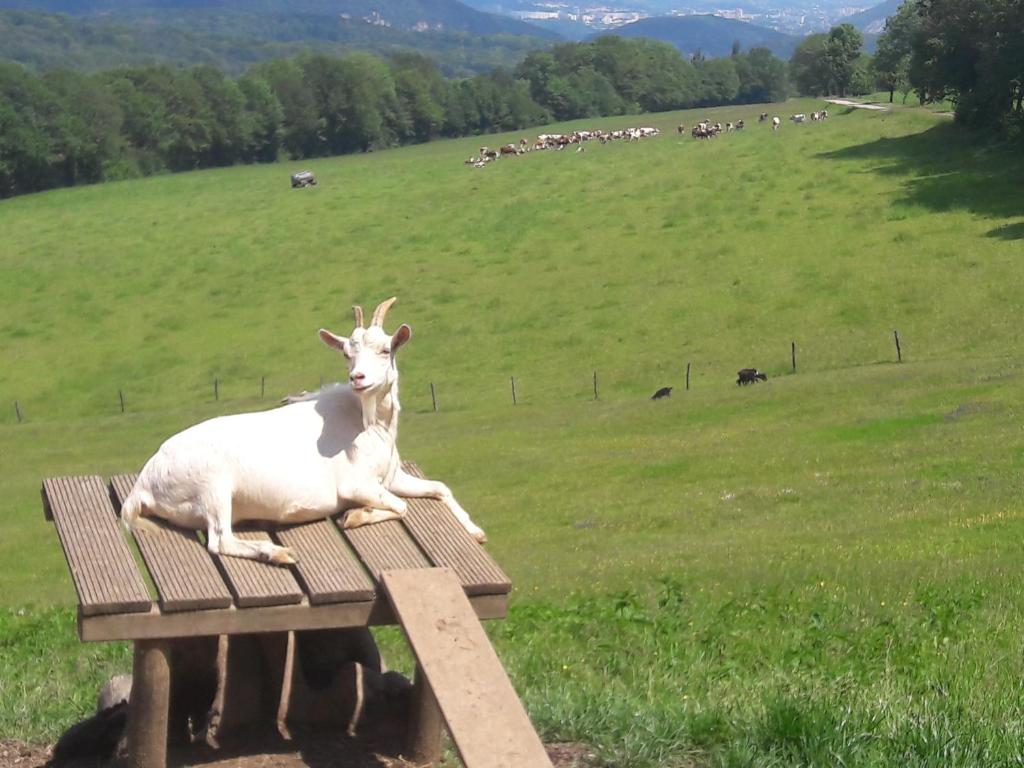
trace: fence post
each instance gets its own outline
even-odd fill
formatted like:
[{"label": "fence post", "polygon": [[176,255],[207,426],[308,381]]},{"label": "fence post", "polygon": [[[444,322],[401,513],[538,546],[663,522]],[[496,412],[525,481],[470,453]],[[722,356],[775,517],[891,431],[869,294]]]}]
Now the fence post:
[{"label": "fence post", "polygon": [[596,371],[594,371],[593,376],[593,381],[594,399],[595,401],[599,399],[598,386],[598,376]]},{"label": "fence post", "polygon": [[433,410],[435,413],[438,411],[435,387],[434,383],[430,381],[430,388],[432,400]]},{"label": "fence post", "polygon": [[898,362],[902,362],[901,348],[899,335],[897,330],[893,330],[897,354],[898,358]]},{"label": "fence post", "polygon": [[23,421],[23,418],[19,403],[16,399],[14,402],[14,406],[17,419],[17,422],[20,423]]},{"label": "fence post", "polygon": [[513,405],[517,405],[517,398],[516,391],[515,378],[513,375],[511,378],[511,388],[513,403]]},{"label": "fence post", "polygon": [[120,404],[120,410],[122,414],[125,412],[125,402],[123,394],[123,391],[119,389],[118,392]]},{"label": "fence post", "polygon": [[792,371],[795,373],[797,369],[796,352],[796,344],[794,340],[791,345],[792,367]]},{"label": "fence post", "polygon": [[686,372],[686,381],[685,386],[687,391],[691,390],[690,389],[690,379],[691,363],[687,361]]}]

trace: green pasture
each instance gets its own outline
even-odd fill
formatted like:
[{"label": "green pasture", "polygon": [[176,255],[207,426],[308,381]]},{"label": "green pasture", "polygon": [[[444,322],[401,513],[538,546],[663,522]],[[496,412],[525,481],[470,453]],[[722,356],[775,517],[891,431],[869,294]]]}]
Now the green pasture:
[{"label": "green pasture", "polygon": [[[136,469],[171,433],[213,414],[270,406],[278,397],[340,376],[342,362],[316,340],[315,329],[350,330],[350,305],[399,296],[389,322],[409,322],[415,338],[402,352],[402,453],[447,482],[490,536],[488,547],[516,583],[510,618],[491,627],[494,640],[545,739],[590,742],[612,766],[996,766],[1024,761],[1023,533],[1018,467],[1024,458],[1024,341],[1018,328],[1024,233],[1024,159],[962,132],[945,116],[908,108],[886,113],[831,108],[827,123],[795,126],[784,118],[823,106],[808,100],[766,107],[784,119],[779,132],[757,123],[758,105],[585,121],[553,128],[657,125],[659,138],[503,159],[480,171],[462,164],[483,143],[493,146],[541,131],[459,140],[306,163],[321,180],[316,189],[290,190],[291,164],[207,171],[47,193],[0,202],[0,694],[0,737],[48,739],[89,709],[97,681],[128,664],[123,647],[79,646],[73,635],[72,594],[56,538],[42,518],[37,488],[45,475]],[[675,132],[702,118],[747,122],[747,130],[702,143]],[[737,388],[736,370],[751,365],[768,372],[768,383]],[[672,398],[651,403],[655,388],[672,385]],[[893,331],[899,330],[904,362],[897,363]]]}]

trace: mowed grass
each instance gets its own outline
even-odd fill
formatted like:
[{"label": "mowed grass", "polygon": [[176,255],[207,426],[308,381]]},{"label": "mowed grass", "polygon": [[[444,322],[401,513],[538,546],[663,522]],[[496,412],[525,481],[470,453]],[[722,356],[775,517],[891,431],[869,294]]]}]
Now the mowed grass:
[{"label": "mowed grass", "polygon": [[[491,632],[544,737],[592,742],[610,765],[1010,765],[1021,761],[1022,524],[1020,505],[1022,346],[1017,326],[1024,218],[1021,157],[962,135],[946,118],[913,109],[887,113],[834,109],[826,124],[757,126],[757,106],[580,122],[575,127],[653,124],[664,130],[656,139],[508,159],[478,171],[461,164],[478,147],[533,134],[455,141],[312,163],[321,186],[292,192],[286,164],[162,177],[20,198],[0,204],[0,414],[0,600],[10,608],[0,622],[0,735],[47,738],[87,709],[96,681],[125,662],[124,649],[77,646],[68,605],[74,599],[53,531],[42,521],[37,486],[44,475],[136,469],[173,432],[212,414],[267,406],[272,398],[339,376],[341,363],[315,340],[315,328],[350,329],[349,305],[399,295],[391,319],[411,323],[415,339],[402,353],[402,452],[447,481],[492,538],[488,546],[516,583],[511,615]],[[700,143],[674,132],[703,118],[748,121],[747,131]],[[769,383],[737,388],[734,371],[749,365],[768,371]],[[821,107],[806,100],[771,109],[782,116]],[[652,391],[675,385],[671,400],[650,402]],[[897,365],[892,330],[899,329],[905,362]],[[432,413],[429,383],[436,385],[440,412]],[[62,675],[38,660],[59,657]],[[27,420],[15,424],[16,398]]]}]

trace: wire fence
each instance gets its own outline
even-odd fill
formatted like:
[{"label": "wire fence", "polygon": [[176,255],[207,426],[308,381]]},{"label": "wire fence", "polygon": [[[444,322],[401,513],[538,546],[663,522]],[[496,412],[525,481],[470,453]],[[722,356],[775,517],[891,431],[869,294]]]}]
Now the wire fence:
[{"label": "wire fence", "polygon": [[[637,385],[629,381],[630,375],[621,371],[606,370],[604,375],[599,368],[587,374],[572,375],[570,382],[564,377],[556,381],[547,376],[547,385],[523,389],[523,379],[513,374],[508,377],[506,393],[502,396],[497,387],[484,393],[476,392],[476,399],[492,400],[499,395],[513,407],[519,407],[530,395],[548,400],[556,393],[562,398],[599,400],[608,393],[637,395]],[[403,380],[401,392],[403,405],[421,413],[427,412],[438,413],[446,408],[440,382],[420,377],[414,381],[414,387],[408,388]],[[722,360],[689,360],[685,360],[685,375],[680,361],[678,370],[683,382],[682,387],[655,387],[651,389],[650,397],[681,389],[689,391],[699,366],[714,370],[718,375],[725,369]],[[237,377],[230,380],[234,394],[232,400],[267,400],[267,376],[261,374],[255,382],[251,379]],[[111,412],[125,414],[132,411],[132,402],[122,387],[110,396]],[[225,393],[223,385],[228,382],[222,376],[213,376],[205,399],[201,393],[197,397],[218,403]],[[797,374],[799,347],[795,340],[788,345],[787,370],[780,371],[781,366],[775,365],[774,373]],[[12,420],[20,425],[29,421],[33,415],[23,399],[13,399]],[[308,395],[313,391],[290,386],[284,388],[285,394],[271,394],[269,399],[285,402]],[[895,346],[895,362],[903,362],[903,347],[899,332],[895,329],[891,337]],[[447,404],[448,410],[465,410],[475,398],[465,398]],[[334,381],[320,376],[317,389]],[[250,394],[239,395],[244,387]]]}]

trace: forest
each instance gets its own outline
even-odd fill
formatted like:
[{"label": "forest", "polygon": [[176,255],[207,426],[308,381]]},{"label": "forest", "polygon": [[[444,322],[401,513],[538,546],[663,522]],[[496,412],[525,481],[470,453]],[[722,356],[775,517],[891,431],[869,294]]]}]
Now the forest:
[{"label": "forest", "polygon": [[787,97],[786,65],[762,48],[725,59],[688,60],[666,43],[608,36],[589,43],[568,43],[528,55],[514,71],[501,68],[468,79],[445,79],[431,58],[406,52],[385,58],[359,51],[338,57],[315,53],[257,63],[237,79],[208,64],[179,70],[168,66],[124,67],[92,73],[60,69],[37,75],[13,63],[0,63],[0,196],[6,197],[56,187],[243,163],[272,162],[282,157],[300,159],[365,151],[448,137],[517,129],[559,120],[781,99]]}]

